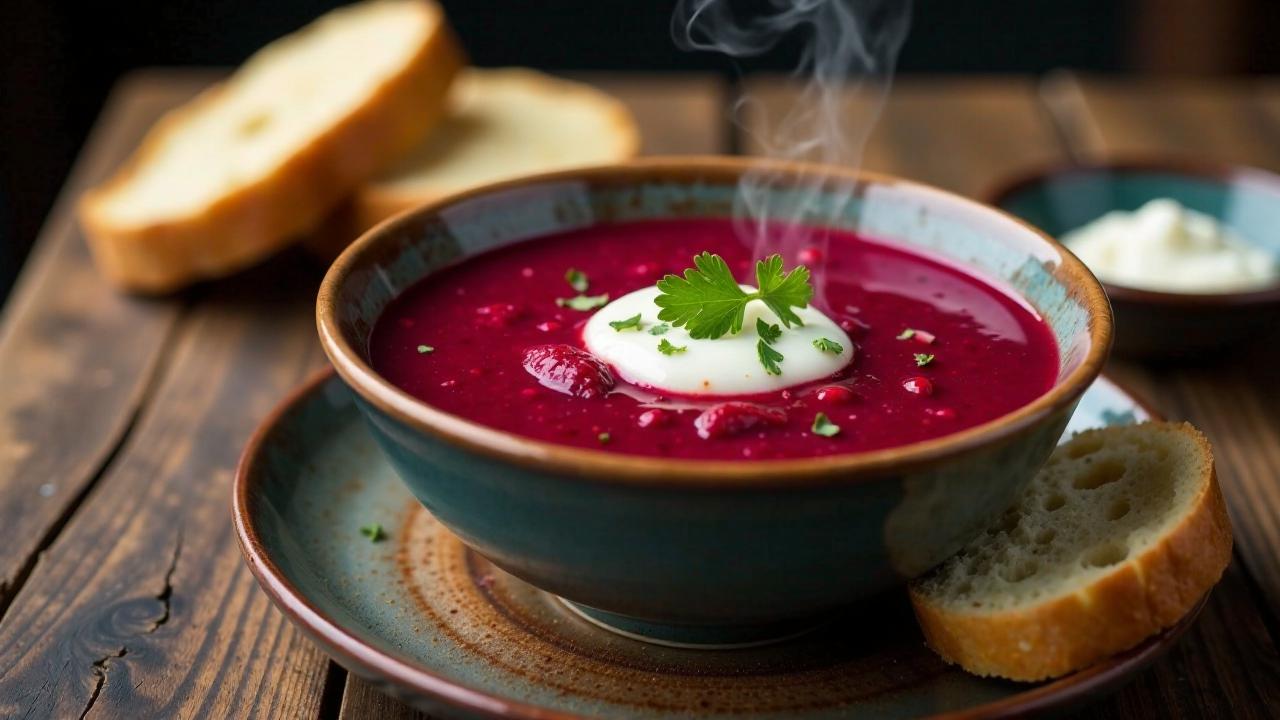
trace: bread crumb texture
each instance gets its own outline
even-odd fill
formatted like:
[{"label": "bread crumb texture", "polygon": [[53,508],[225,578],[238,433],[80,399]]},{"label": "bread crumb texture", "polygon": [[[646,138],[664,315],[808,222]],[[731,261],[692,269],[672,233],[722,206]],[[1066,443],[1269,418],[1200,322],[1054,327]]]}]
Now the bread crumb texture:
[{"label": "bread crumb texture", "polygon": [[1064,674],[1132,646],[1181,618],[1218,579],[1230,558],[1230,527],[1214,474],[1212,453],[1206,438],[1187,424],[1150,423],[1084,432],[1059,448],[1013,506],[990,528],[939,567],[912,585],[912,599],[929,643],[947,659],[980,674],[1031,680]]}]

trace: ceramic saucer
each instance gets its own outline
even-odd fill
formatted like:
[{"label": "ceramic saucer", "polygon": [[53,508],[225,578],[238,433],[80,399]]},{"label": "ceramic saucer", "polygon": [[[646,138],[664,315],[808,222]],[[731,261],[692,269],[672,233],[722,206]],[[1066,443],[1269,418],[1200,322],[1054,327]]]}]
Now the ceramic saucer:
[{"label": "ceramic saucer", "polygon": [[[945,665],[925,647],[902,592],[894,591],[855,606],[816,631],[763,647],[721,651],[665,647],[625,637],[594,626],[556,599],[500,571],[462,545],[408,494],[366,431],[348,390],[329,372],[308,382],[268,419],[247,448],[235,481],[235,525],[250,567],[276,604],[341,664],[420,708],[443,715],[522,718],[827,717],[997,717],[1068,706],[1111,691],[1167,649],[1194,619],[1195,611],[1177,626],[1133,650],[1050,684],[1027,685],[977,678]],[[1143,420],[1152,414],[1119,387],[1102,378],[1085,395],[1069,430]],[[378,524],[385,536],[375,543],[360,530]]]}]

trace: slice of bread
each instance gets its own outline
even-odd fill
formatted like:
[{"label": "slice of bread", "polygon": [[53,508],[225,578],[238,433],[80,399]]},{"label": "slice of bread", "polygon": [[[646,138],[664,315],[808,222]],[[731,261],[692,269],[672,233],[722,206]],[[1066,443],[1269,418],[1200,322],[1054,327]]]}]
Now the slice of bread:
[{"label": "slice of bread", "polygon": [[224,275],[261,259],[320,222],[338,201],[419,142],[443,112],[451,80],[466,61],[438,5],[428,0],[374,0],[334,10],[302,29],[261,49],[227,80],[163,117],[150,131],[135,154],[113,178],[83,196],[79,213],[97,263],[106,276],[126,289],[145,292],[167,292],[199,279]]},{"label": "slice of bread", "polygon": [[452,88],[449,113],[416,149],[359,190],[352,199],[355,235],[399,211],[475,186],[512,177],[575,166],[616,162],[636,156],[640,149],[640,136],[635,120],[622,102],[592,87],[525,69],[466,70]]},{"label": "slice of bread", "polygon": [[1012,510],[960,552],[910,586],[910,597],[927,642],[944,659],[978,675],[1033,681],[1064,675],[1134,646],[1181,619],[1219,579],[1231,558],[1232,533],[1216,477],[1211,448],[1205,437],[1188,424],[1148,423],[1085,432],[1058,448]]}]

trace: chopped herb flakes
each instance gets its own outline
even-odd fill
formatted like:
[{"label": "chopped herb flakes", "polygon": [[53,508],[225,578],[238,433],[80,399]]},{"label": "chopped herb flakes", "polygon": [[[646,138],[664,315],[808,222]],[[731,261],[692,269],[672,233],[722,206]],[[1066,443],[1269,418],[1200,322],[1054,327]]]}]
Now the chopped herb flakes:
[{"label": "chopped herb flakes", "polygon": [[570,268],[566,272],[564,277],[567,283],[576,291],[583,294],[589,287],[589,280],[586,274],[574,268]]},{"label": "chopped herb flakes", "polygon": [[416,347],[417,354],[431,354],[436,349],[432,346],[421,344]]},{"label": "chopped herb flakes", "polygon": [[917,367],[923,367],[929,365],[934,360],[935,356],[932,354],[915,353],[914,357]]},{"label": "chopped herb flakes", "polygon": [[616,321],[612,321],[608,323],[615,331],[620,332],[627,329],[639,330],[641,325],[641,315],[637,314],[624,320]]},{"label": "chopped herb flakes", "polygon": [[811,430],[814,434],[825,437],[832,437],[840,433],[841,428],[830,421],[825,413],[820,412],[815,415]]},{"label": "chopped herb flakes", "polygon": [[826,352],[838,355],[843,352],[843,347],[839,343],[824,337],[813,340],[812,345],[821,352]]},{"label": "chopped herb flakes", "polygon": [[557,298],[556,303],[559,307],[566,307],[573,310],[585,312],[597,309],[608,303],[610,295],[606,294],[591,296],[581,294],[572,298]]},{"label": "chopped herb flakes", "polygon": [[599,444],[603,445],[607,444],[611,441],[611,437],[610,433],[606,432],[602,432],[597,435],[597,439]]},{"label": "chopped herb flakes", "polygon": [[761,318],[757,318],[756,328],[758,336],[765,342],[771,345],[781,337],[782,331],[779,326],[767,323]]},{"label": "chopped herb flakes", "polygon": [[374,523],[360,527],[360,533],[374,543],[380,542],[386,538],[386,534],[382,526],[378,523]]},{"label": "chopped herb flakes", "polygon": [[654,326],[648,330],[649,334],[656,336],[662,335],[668,332],[672,328],[668,323],[661,323]]},{"label": "chopped herb flakes", "polygon": [[670,356],[679,353],[683,353],[687,351],[687,346],[677,346],[670,343],[667,339],[663,338],[658,345],[657,348],[660,353]]},{"label": "chopped herb flakes", "polygon": [[916,331],[911,328],[905,328],[901,333],[896,336],[896,339],[901,340],[908,340],[915,336]]},{"label": "chopped herb flakes", "polygon": [[758,357],[767,374],[774,375],[781,375],[781,369],[779,363],[784,360],[784,356],[773,348],[762,338],[757,343],[757,351]]}]

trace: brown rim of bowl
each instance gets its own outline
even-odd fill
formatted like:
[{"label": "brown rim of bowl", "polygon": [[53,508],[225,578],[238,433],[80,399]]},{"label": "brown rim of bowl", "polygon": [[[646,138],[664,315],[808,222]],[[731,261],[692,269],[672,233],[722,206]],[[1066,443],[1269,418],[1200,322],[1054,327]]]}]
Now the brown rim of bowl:
[{"label": "brown rim of bowl", "polygon": [[[1066,161],[1046,163],[1026,169],[995,183],[978,196],[982,202],[1003,211],[1003,203],[1015,194],[1059,176],[1108,172],[1117,173],[1155,173],[1184,176],[1227,185],[1240,181],[1274,194],[1280,204],[1280,175],[1260,168],[1180,157],[1140,156],[1119,156],[1109,160]],[[1127,303],[1165,306],[1169,308],[1212,307],[1236,307],[1280,303],[1280,282],[1257,290],[1217,293],[1189,293],[1154,291],[1100,281],[1112,300]]]},{"label": "brown rim of bowl", "polygon": [[[290,619],[324,644],[327,651],[349,669],[356,665],[366,677],[389,678],[393,683],[458,709],[495,718],[529,720],[588,720],[587,718],[504,699],[466,686],[374,648],[339,625],[318,608],[289,580],[265,549],[251,516],[251,477],[256,474],[262,447],[285,415],[334,375],[332,367],[319,370],[278,404],[255,430],[239,459],[233,481],[232,514],[237,540],[248,567],[268,596]],[[1168,629],[1136,646],[1071,674],[1043,684],[1029,686],[1026,691],[979,706],[928,716],[933,720],[972,720],[1013,717],[1072,705],[1136,672],[1167,650],[1192,624],[1207,601],[1208,593],[1184,617]],[[1123,384],[1101,376],[1131,398],[1155,421],[1163,418],[1146,401]]]},{"label": "brown rim of bowl", "polygon": [[[317,301],[317,323],[322,347],[338,374],[362,399],[399,422],[471,452],[529,469],[606,482],[727,486],[737,483],[760,486],[847,481],[915,470],[939,463],[984,445],[1003,442],[1075,401],[1100,373],[1112,343],[1111,307],[1102,286],[1078,259],[1045,233],[1012,215],[949,192],[885,175],[816,165],[719,156],[648,158],[620,164],[574,169],[524,177],[471,189],[403,212],[378,224],[354,241],[331,266],[321,284]],[[798,177],[831,176],[859,185],[871,180],[884,185],[910,186],[926,194],[939,195],[963,207],[1015,224],[1040,239],[1060,255],[1055,272],[1089,311],[1090,348],[1084,360],[1065,378],[1035,400],[994,420],[939,438],[881,450],[813,458],[738,461],[714,460],[683,460],[624,454],[548,443],[494,429],[445,412],[408,395],[375,372],[340,333],[335,304],[341,286],[356,264],[384,237],[418,217],[474,196],[540,183],[571,180],[621,183],[686,175],[734,183],[743,171],[763,164]]]}]

